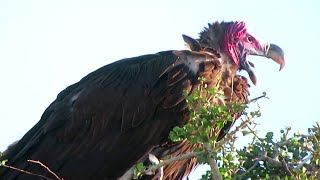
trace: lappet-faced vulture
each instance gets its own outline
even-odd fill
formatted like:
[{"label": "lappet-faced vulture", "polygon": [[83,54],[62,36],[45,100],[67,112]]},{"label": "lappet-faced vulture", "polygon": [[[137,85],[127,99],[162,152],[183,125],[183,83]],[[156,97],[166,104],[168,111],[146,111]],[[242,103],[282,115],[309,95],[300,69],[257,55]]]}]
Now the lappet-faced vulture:
[{"label": "lappet-faced vulture", "polygon": [[[208,84],[214,84],[221,78],[220,88],[226,92],[225,101],[233,101],[246,102],[248,94],[248,83],[245,78],[237,75],[237,71],[242,70],[247,71],[252,82],[256,84],[256,77],[252,70],[252,64],[246,60],[246,55],[254,55],[267,57],[272,59],[280,65],[280,70],[284,65],[284,55],[282,49],[276,45],[259,42],[253,35],[248,32],[244,22],[216,22],[203,29],[197,41],[185,35],[184,40],[189,44],[190,50],[167,51],[120,60],[105,66],[89,74],[76,83],[63,90],[44,112],[39,122],[18,141],[9,147],[0,159],[8,159],[7,165],[54,179],[54,175],[38,164],[27,162],[27,160],[37,160],[44,164],[60,177],[66,180],[98,180],[124,178],[130,179],[128,170],[137,163],[145,160],[150,152],[160,159],[166,156],[175,155],[193,150],[194,146],[189,144],[185,141],[177,143],[171,142],[168,137],[169,132],[176,126],[182,126],[189,121],[189,111],[185,93],[190,91],[199,85],[198,77],[204,75]],[[189,173],[196,165],[196,158],[177,162],[164,168],[163,179],[181,179]],[[0,179],[15,180],[41,179],[40,177],[3,167],[0,167]],[[229,121],[217,135],[217,140],[221,139],[234,123]],[[143,179],[151,179],[157,176],[147,176]],[[234,115],[235,121],[240,115]]]}]

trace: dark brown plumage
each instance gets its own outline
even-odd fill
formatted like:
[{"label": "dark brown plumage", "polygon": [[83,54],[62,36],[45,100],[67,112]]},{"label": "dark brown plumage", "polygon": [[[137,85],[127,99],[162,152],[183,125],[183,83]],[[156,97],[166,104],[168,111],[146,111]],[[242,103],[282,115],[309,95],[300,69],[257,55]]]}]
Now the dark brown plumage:
[{"label": "dark brown plumage", "polygon": [[[69,87],[60,93],[57,98],[47,109],[40,120],[4,157],[9,159],[9,164],[22,169],[51,177],[47,171],[37,165],[25,162],[29,159],[39,160],[65,179],[102,179],[106,178],[113,179],[120,176],[129,168],[154,147],[167,141],[168,134],[174,126],[186,124],[188,117],[188,110],[182,90],[191,90],[197,82],[197,76],[183,64],[171,68],[171,66],[178,58],[170,51],[123,60],[106,66],[90,74],[77,83]],[[32,176],[7,169],[2,169],[2,178],[13,179],[34,179]]]},{"label": "dark brown plumage", "polygon": [[[81,180],[90,179],[115,179],[120,177],[134,165],[139,162],[144,161],[150,152],[154,154],[160,159],[165,156],[179,154],[194,149],[187,142],[173,143],[167,137],[174,126],[181,126],[187,123],[189,117],[187,104],[183,92],[190,92],[199,85],[198,76],[205,76],[208,84],[212,86],[216,84],[218,79],[223,79],[220,86],[225,92],[224,102],[234,101],[245,102],[248,94],[248,84],[244,78],[236,75],[237,71],[242,69],[247,70],[251,79],[256,78],[245,58],[248,54],[271,57],[280,64],[284,64],[283,55],[275,45],[262,46],[258,41],[248,42],[248,36],[253,37],[246,32],[244,23],[240,22],[222,23],[211,25],[201,33],[199,43],[191,38],[189,43],[191,51],[168,51],[121,60],[103,67],[89,74],[77,83],[70,86],[60,93],[57,98],[46,110],[39,121],[21,140],[14,144],[6,151],[1,159],[8,159],[9,165],[51,178],[54,177],[47,170],[38,165],[26,162],[27,159],[39,160],[59,176],[66,180],[73,179]],[[165,168],[165,178],[172,179],[179,179],[188,174],[196,164],[195,159],[177,162]],[[20,180],[37,179],[33,176],[6,168],[0,166],[0,179],[16,179]],[[218,136],[222,138],[234,122],[230,122]],[[143,178],[151,178],[154,176],[146,176]],[[230,38],[236,32],[237,36]],[[236,119],[240,115],[234,115]]]},{"label": "dark brown plumage", "polygon": [[[246,103],[248,99],[249,93],[249,89],[250,85],[245,77],[238,75],[233,76],[235,77],[229,76],[224,78],[228,78],[217,87],[224,92],[224,96],[222,100],[223,104],[226,104],[232,102]],[[153,149],[152,154],[161,159],[177,156],[184,153],[193,152],[195,148],[201,147],[200,144],[191,145],[188,141],[184,140],[184,141],[176,143],[171,142],[157,147]],[[177,161],[164,167],[163,179],[181,179],[189,174],[197,165],[197,158],[193,158],[189,159],[185,159],[180,161]],[[197,74],[206,79],[205,83],[210,87],[218,85],[218,78],[222,78],[222,65],[219,59],[214,59],[213,62],[214,66],[210,72],[202,73]],[[208,48],[203,49],[201,46],[199,47],[198,42],[194,42],[190,41],[189,37],[184,36],[185,41],[187,42],[191,50],[196,50],[200,52],[205,53],[215,54],[217,58],[220,58],[220,55],[214,49]],[[235,121],[235,120],[239,118],[241,114],[237,114],[232,115],[234,116],[234,121],[226,123],[224,127],[219,132],[215,132],[217,137],[217,141],[221,140],[229,130]],[[148,179],[157,180],[159,176],[159,172],[153,176],[146,176],[141,179]],[[216,105],[221,105],[218,101]]]}]

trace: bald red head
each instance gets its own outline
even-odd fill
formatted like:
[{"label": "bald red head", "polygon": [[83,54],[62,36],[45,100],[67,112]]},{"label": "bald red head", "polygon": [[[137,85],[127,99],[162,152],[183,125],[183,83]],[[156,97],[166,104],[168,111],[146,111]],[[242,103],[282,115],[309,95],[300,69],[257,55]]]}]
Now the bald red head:
[{"label": "bald red head", "polygon": [[[243,22],[236,21],[234,22],[229,22],[226,28],[224,36],[223,41],[220,41],[220,48],[228,57],[234,64],[238,66],[238,69],[243,69],[247,71],[251,79],[254,84],[256,83],[256,78],[251,68],[250,64],[246,59],[246,55],[253,55],[264,56],[270,58],[272,58],[275,62],[279,63],[282,68],[284,65],[284,55],[282,49],[278,46],[271,44],[264,44],[260,43],[257,39],[247,32],[246,24]],[[275,46],[279,48],[270,48]]]}]

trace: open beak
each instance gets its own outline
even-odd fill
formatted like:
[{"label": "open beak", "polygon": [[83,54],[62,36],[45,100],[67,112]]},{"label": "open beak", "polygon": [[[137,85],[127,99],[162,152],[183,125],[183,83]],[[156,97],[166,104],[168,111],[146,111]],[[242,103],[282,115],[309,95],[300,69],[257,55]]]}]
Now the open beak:
[{"label": "open beak", "polygon": [[[261,45],[259,49],[250,49],[248,54],[246,55],[256,55],[265,57],[270,58],[274,61],[280,65],[280,71],[285,66],[284,51],[278,46],[274,44],[264,44],[262,47]],[[246,57],[243,57],[243,59],[240,63],[241,68],[247,71],[250,78],[253,84],[256,85],[257,80],[255,75],[253,71],[252,72],[252,67],[254,67],[252,63],[246,60]]]}]

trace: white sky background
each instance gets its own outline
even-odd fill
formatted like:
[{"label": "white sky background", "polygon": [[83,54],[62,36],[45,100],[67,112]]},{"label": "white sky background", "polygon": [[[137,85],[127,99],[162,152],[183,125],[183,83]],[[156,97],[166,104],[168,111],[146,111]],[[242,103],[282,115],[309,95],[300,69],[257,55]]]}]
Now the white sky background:
[{"label": "white sky background", "polygon": [[245,21],[254,35],[264,41],[276,44],[283,48],[286,54],[286,67],[279,73],[277,64],[265,58],[249,57],[255,64],[258,83],[256,87],[252,86],[251,91],[252,97],[259,96],[264,90],[271,99],[259,101],[263,111],[263,116],[256,121],[262,125],[258,127],[261,134],[271,131],[278,132],[286,126],[292,126],[294,131],[306,132],[308,128],[320,119],[319,110],[320,97],[318,93],[320,88],[319,71],[320,62],[319,51],[320,29],[320,1],[281,1],[277,0],[261,1],[217,1],[174,1],[165,0],[154,2],[145,0],[137,1],[67,1],[57,0],[53,1],[35,0],[26,1],[0,0],[0,151],[4,150],[9,144],[23,136],[33,125],[37,123],[44,111],[60,91],[79,80],[84,76],[102,66],[117,60],[124,58],[173,49],[184,49],[184,43],[180,34],[185,34],[197,38],[199,33],[207,23],[217,20],[221,21],[240,20]]}]

